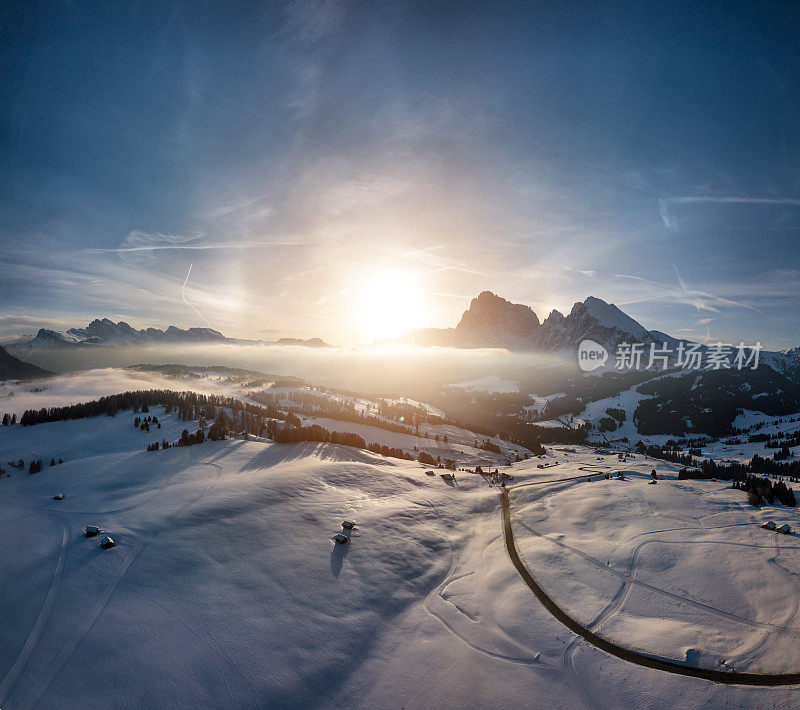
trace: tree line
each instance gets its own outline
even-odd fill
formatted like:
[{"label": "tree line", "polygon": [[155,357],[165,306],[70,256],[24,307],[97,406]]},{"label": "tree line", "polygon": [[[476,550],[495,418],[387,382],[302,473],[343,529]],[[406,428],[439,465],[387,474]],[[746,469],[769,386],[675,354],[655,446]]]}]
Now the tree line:
[{"label": "tree line", "polygon": [[236,413],[275,419],[284,419],[285,414],[272,405],[263,406],[220,395],[207,395],[194,392],[178,392],[170,390],[139,390],[103,397],[89,402],[58,407],[42,408],[38,410],[26,410],[20,419],[20,424],[27,426],[51,422],[79,419],[105,415],[114,417],[119,411],[130,410],[147,412],[151,406],[164,406],[166,413],[177,410],[185,420],[197,418],[199,414],[214,420],[219,408],[226,408]]}]

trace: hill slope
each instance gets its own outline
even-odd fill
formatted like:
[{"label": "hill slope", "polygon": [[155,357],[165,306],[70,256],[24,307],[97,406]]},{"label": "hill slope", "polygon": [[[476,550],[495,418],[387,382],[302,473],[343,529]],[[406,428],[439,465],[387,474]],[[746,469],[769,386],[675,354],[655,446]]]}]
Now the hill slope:
[{"label": "hill slope", "polygon": [[9,354],[4,348],[0,347],[0,380],[31,379],[50,376],[52,373],[37,366],[23,361]]}]

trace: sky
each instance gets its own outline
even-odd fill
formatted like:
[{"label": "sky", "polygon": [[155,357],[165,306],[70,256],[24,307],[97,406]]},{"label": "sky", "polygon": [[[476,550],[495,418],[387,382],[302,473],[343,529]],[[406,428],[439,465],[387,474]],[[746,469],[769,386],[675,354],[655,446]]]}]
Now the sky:
[{"label": "sky", "polygon": [[648,328],[687,338],[755,342],[776,348],[800,345],[797,313],[800,306],[800,15],[784,3],[421,3],[16,2],[0,5],[0,338],[7,340],[44,328],[66,329],[105,315],[137,326],[207,326],[243,338],[320,337],[334,344],[366,343],[410,327],[453,327],[473,297],[485,289],[534,308],[541,319],[591,295],[613,302]]}]

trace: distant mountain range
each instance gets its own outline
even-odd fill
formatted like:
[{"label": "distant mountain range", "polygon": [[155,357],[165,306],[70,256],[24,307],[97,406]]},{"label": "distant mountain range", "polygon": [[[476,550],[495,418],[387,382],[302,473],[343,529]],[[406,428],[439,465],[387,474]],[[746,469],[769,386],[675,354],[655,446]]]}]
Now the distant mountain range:
[{"label": "distant mountain range", "polygon": [[[647,329],[616,306],[591,296],[574,304],[567,316],[554,309],[542,322],[530,306],[510,302],[489,291],[484,291],[471,301],[456,327],[442,329],[432,328],[409,330],[397,342],[428,346],[467,348],[498,348],[521,351],[574,354],[582,340],[591,340],[605,347],[612,357],[619,343],[665,344],[675,353],[680,340],[659,331]],[[138,330],[123,321],[115,322],[107,318],[93,320],[84,328],[70,328],[65,333],[41,328],[35,337],[22,340],[6,345],[9,351],[24,358],[37,352],[118,346],[154,346],[168,344],[290,345],[317,348],[331,347],[320,338],[303,339],[285,338],[275,341],[247,340],[226,337],[217,330],[201,327],[182,329],[171,325],[165,331],[154,327]],[[800,347],[778,352],[761,352],[759,360],[779,373],[793,377],[800,376]]]},{"label": "distant mountain range", "polygon": [[11,350],[20,353],[67,348],[145,345],[176,344],[213,344],[266,345],[277,344],[313,347],[330,347],[322,339],[316,338],[305,340],[294,338],[283,338],[277,341],[245,340],[230,338],[211,328],[193,327],[185,330],[171,325],[165,330],[150,327],[139,331],[123,321],[116,323],[107,318],[94,320],[83,328],[70,328],[65,333],[42,328],[35,337],[18,341],[7,346]]},{"label": "distant mountain range", "polygon": [[0,347],[0,381],[7,380],[19,380],[32,379],[50,376],[52,373],[37,366],[23,361],[15,357],[2,347]]}]

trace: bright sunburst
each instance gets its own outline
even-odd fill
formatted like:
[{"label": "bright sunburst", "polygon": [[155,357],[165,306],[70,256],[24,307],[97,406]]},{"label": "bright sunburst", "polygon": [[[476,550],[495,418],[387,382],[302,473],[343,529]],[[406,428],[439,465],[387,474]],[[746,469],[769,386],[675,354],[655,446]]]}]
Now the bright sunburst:
[{"label": "bright sunburst", "polygon": [[423,300],[420,294],[420,284],[413,274],[399,270],[386,270],[377,273],[369,278],[357,291],[354,304],[355,318],[359,328],[368,338],[381,339],[394,337],[411,328],[421,325],[423,318]]}]

